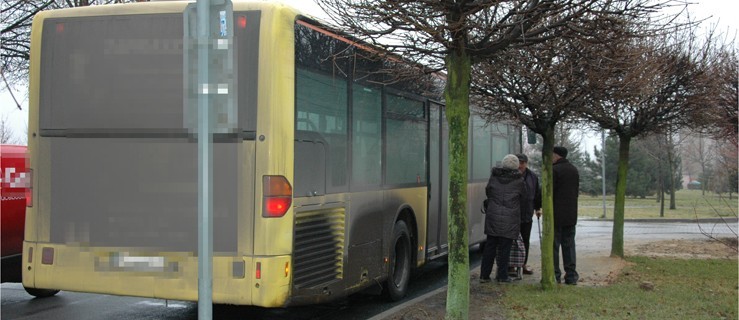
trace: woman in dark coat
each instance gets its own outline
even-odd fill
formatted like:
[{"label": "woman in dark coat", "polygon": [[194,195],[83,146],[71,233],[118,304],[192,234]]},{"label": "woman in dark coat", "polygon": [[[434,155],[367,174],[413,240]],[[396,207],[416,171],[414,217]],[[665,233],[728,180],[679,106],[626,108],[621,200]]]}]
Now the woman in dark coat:
[{"label": "woman in dark coat", "polygon": [[489,282],[496,255],[498,256],[497,263],[498,269],[496,278],[497,282],[512,282],[508,275],[509,256],[513,240],[519,237],[521,218],[520,210],[521,202],[525,197],[525,188],[521,173],[518,170],[519,160],[515,155],[509,154],[504,157],[500,167],[493,168],[491,176],[486,187],[487,203],[485,215],[485,233],[487,237],[487,242],[484,249],[480,277],[480,282]]}]

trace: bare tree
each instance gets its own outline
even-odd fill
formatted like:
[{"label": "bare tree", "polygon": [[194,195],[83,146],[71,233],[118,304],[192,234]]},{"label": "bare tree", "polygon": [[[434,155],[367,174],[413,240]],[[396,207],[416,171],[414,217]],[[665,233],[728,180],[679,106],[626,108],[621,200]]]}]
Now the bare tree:
[{"label": "bare tree", "polygon": [[710,72],[715,81],[714,86],[716,90],[715,98],[712,102],[712,110],[708,114],[710,118],[706,123],[709,124],[708,132],[712,133],[716,140],[726,140],[730,141],[736,146],[739,142],[739,118],[737,114],[739,103],[739,72],[737,60],[737,53],[735,47],[725,46],[717,49],[715,63],[711,65]]},{"label": "bare tree", "polygon": [[[570,37],[557,39],[518,50],[512,49],[491,59],[475,72],[477,90],[489,119],[509,118],[524,124],[528,129],[541,135],[544,142],[542,148],[542,180],[543,210],[545,214],[544,235],[542,246],[542,284],[554,279],[551,246],[547,235],[554,232],[551,213],[552,207],[551,158],[555,140],[563,134],[557,131],[560,122],[581,120],[594,102],[607,95],[607,84],[612,81],[609,74],[603,72],[604,68],[619,70],[633,62],[624,62],[641,56],[637,54],[624,57],[617,54],[612,57],[607,54],[616,52],[613,44],[639,42],[664,31],[667,25],[657,20],[650,21],[646,15],[636,15],[621,19],[606,19],[584,22],[582,27],[589,32],[580,32]],[[633,84],[629,87],[621,89],[638,91],[642,85]],[[600,106],[605,110],[612,111],[612,106]]]},{"label": "bare tree", "polygon": [[[660,203],[660,217],[664,217],[665,195],[669,195],[669,210],[676,210],[676,191],[678,188],[678,181],[681,180],[682,166],[682,158],[679,149],[686,139],[686,136],[680,135],[678,130],[669,127],[661,131],[649,134],[645,139],[637,140],[631,142],[645,142],[648,146],[650,141],[653,149],[646,148],[646,153],[642,147],[642,152],[648,154],[658,161],[657,175],[657,179],[659,187],[658,200]],[[632,181],[627,181],[627,189],[632,185]]]},{"label": "bare tree", "polygon": [[[660,203],[660,209],[659,216],[664,217],[665,194],[669,186],[665,185],[666,176],[670,175],[667,163],[667,138],[665,134],[657,133],[648,136],[644,138],[633,141],[632,148],[639,150],[640,154],[648,156],[651,164],[659,164],[650,166],[651,170],[656,170],[656,182],[657,186],[656,201]],[[629,179],[627,186],[627,193],[630,186],[634,179]],[[633,173],[634,169],[633,162],[628,170]],[[644,178],[645,174],[640,174],[641,178]]]},{"label": "bare tree", "polygon": [[12,129],[9,125],[7,120],[7,116],[3,116],[0,120],[0,144],[20,144],[20,140],[15,135]]},{"label": "bare tree", "polygon": [[729,199],[732,199],[732,192],[736,192],[738,187],[739,171],[738,173],[739,159],[739,150],[737,145],[728,140],[724,140],[722,141],[716,141],[716,142],[712,149],[715,156],[711,166],[715,174],[715,179],[706,187],[719,194],[725,192],[729,193]]},{"label": "bare tree", "polygon": [[613,44],[601,56],[606,59],[611,62],[602,66],[600,73],[611,79],[600,83],[602,96],[595,100],[589,108],[584,109],[584,115],[604,128],[611,130],[619,137],[619,155],[611,255],[623,258],[623,235],[624,207],[630,143],[633,138],[657,132],[667,133],[673,128],[687,127],[695,125],[699,115],[705,111],[711,94],[708,68],[715,57],[711,53],[714,43],[711,38],[701,43],[695,41],[696,37],[690,30],[683,32],[676,32],[663,37],[640,39]]},{"label": "bare tree", "polygon": [[692,132],[686,131],[685,133],[686,137],[682,146],[682,151],[684,161],[684,165],[687,169],[692,179],[695,169],[700,170],[700,173],[696,176],[700,177],[701,187],[704,196],[705,195],[706,187],[712,179],[713,174],[710,169],[711,164],[714,160],[715,156],[714,152],[714,148],[712,148],[713,142],[707,135],[702,132]]},{"label": "bare tree", "polygon": [[[556,38],[564,33],[589,31],[582,27],[582,23],[602,17],[620,17],[637,15],[656,8],[661,5],[648,5],[646,1],[571,0],[559,1],[524,0],[496,1],[447,0],[437,1],[422,1],[318,0],[319,4],[329,16],[350,32],[373,44],[384,44],[392,51],[411,61],[426,65],[432,70],[445,71],[447,78],[445,90],[446,113],[449,126],[450,160],[449,241],[449,289],[447,295],[447,317],[454,319],[467,318],[469,299],[469,267],[466,206],[467,144],[471,74],[473,64],[495,57],[504,50],[523,47]],[[554,288],[553,276],[542,282],[546,289]],[[552,244],[551,229],[545,239]],[[545,219],[551,219],[551,212],[545,212]]]},{"label": "bare tree", "polygon": [[[739,145],[739,117],[737,113],[739,109],[739,79],[736,47],[728,45],[724,45],[715,49],[713,53],[715,58],[709,68],[710,79],[714,80],[711,87],[715,90],[708,112],[703,113],[703,130],[709,134],[715,139],[713,149],[714,161],[709,162],[714,178],[710,183],[706,183],[704,188],[709,188],[717,192],[728,191],[731,198],[731,192],[737,190],[737,149]],[[731,39],[728,43],[734,43],[736,39]]]},{"label": "bare tree", "polygon": [[568,136],[568,130],[555,131],[566,121],[574,116],[579,108],[586,104],[590,89],[587,71],[588,47],[576,39],[560,38],[523,49],[508,50],[482,64],[474,73],[476,88],[475,92],[479,97],[479,105],[484,106],[484,111],[488,119],[510,118],[525,125],[527,129],[537,133],[543,137],[541,179],[542,179],[543,239],[541,249],[542,286],[554,285],[553,241],[554,233],[553,214],[552,155],[555,139],[562,140],[563,136]]}]

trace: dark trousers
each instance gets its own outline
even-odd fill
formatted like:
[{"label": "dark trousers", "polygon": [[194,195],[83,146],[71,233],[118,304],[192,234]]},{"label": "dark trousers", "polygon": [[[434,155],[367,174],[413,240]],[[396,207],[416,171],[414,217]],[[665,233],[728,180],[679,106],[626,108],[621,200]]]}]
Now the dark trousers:
[{"label": "dark trousers", "polygon": [[554,263],[555,279],[559,282],[561,278],[561,273],[559,265],[559,258],[560,246],[565,274],[565,283],[577,283],[579,276],[576,270],[576,250],[575,245],[576,225],[572,226],[564,227],[555,227],[554,242]]},{"label": "dark trousers", "polygon": [[532,227],[532,223],[534,222],[523,222],[525,223],[521,223],[521,226],[520,231],[523,241],[525,248],[525,256],[524,265],[526,265],[528,260],[530,243],[530,238]]},{"label": "dark trousers", "polygon": [[482,259],[480,278],[489,278],[492,271],[494,261],[496,261],[496,256],[498,257],[497,262],[497,266],[498,266],[496,279],[508,279],[508,270],[510,254],[513,239],[504,238],[502,237],[496,237],[488,235]]}]

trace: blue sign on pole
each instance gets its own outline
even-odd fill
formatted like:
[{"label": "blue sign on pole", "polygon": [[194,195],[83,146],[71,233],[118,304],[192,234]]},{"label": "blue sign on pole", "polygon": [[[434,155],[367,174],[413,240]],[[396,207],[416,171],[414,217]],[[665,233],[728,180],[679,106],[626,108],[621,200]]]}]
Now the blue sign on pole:
[{"label": "blue sign on pole", "polygon": [[[236,77],[237,61],[234,57],[233,18],[233,8],[230,0],[211,0],[208,10],[208,29],[207,37],[201,40],[197,36],[197,18],[198,13],[196,4],[190,4],[185,11],[184,60],[185,84],[186,92],[184,98],[184,126],[194,133],[198,131],[198,99],[203,95],[207,96],[211,113],[211,133],[237,133],[238,117],[236,104],[237,98],[237,81]],[[206,66],[200,67],[198,56],[207,53]],[[202,76],[206,76],[205,80],[198,80]]]}]

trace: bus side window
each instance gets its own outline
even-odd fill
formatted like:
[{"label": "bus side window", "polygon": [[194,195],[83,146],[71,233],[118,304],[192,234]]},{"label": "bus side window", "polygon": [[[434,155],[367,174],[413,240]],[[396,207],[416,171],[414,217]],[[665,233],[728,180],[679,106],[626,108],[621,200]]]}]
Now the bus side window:
[{"label": "bus side window", "polygon": [[425,157],[426,153],[426,132],[424,104],[420,101],[393,94],[386,94],[386,153],[385,151],[386,161],[385,183],[390,185],[409,184],[418,184],[425,183],[426,175]]},{"label": "bus side window", "polygon": [[378,87],[373,87],[355,83],[353,86],[352,99],[353,103],[352,118],[353,123],[352,148],[352,185],[355,187],[363,187],[378,188],[382,181],[382,90]]},{"label": "bus side window", "polygon": [[[320,141],[324,144],[322,148],[324,152],[322,156],[327,166],[320,171],[324,173],[325,185],[323,193],[332,193],[345,192],[347,188],[347,141],[348,137],[347,124],[347,82],[342,78],[322,73],[318,71],[298,68],[296,74],[296,140],[299,130],[315,133],[311,141]],[[308,159],[302,152],[317,153],[317,150],[309,151],[305,149],[299,150],[296,144],[295,159]],[[304,165],[296,162],[296,172],[304,169],[299,166]]]},{"label": "bus side window", "polygon": [[319,133],[308,131],[296,130],[295,153],[295,164],[294,193],[295,197],[314,196],[326,194],[326,165],[327,143]]}]

